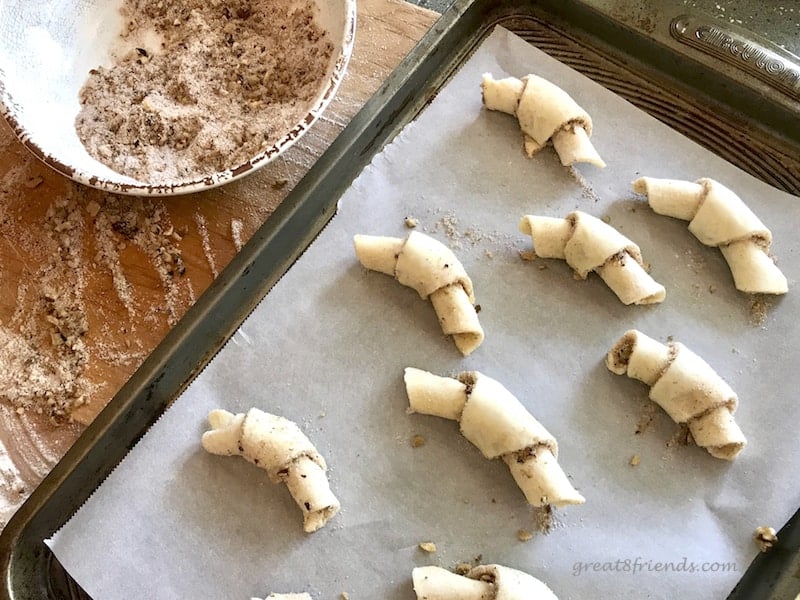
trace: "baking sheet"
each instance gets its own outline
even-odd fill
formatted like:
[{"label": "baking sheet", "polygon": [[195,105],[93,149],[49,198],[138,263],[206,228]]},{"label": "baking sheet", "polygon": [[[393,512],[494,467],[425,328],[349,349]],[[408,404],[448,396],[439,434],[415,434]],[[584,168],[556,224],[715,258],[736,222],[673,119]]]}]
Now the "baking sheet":
[{"label": "baking sheet", "polygon": [[[782,526],[800,502],[795,476],[800,459],[795,437],[800,411],[792,395],[799,384],[795,352],[797,292],[754,307],[750,297],[736,292],[720,252],[700,245],[681,222],[656,215],[628,187],[638,175],[692,179],[710,175],[736,190],[774,232],[774,249],[793,289],[798,277],[797,199],[764,185],[499,27],[424,111],[372,162],[341,199],[339,214],[207,367],[69,523],[48,542],[64,566],[94,599],[143,597],[247,598],[272,592],[309,591],[316,598],[414,598],[409,577],[413,566],[479,560],[521,568],[545,580],[561,598],[602,597],[632,598],[723,597],[731,590],[757,552],[751,536],[758,525]],[[408,365],[447,375],[474,368],[504,383],[560,441],[560,463],[588,503],[558,511],[555,529],[523,543],[518,530],[535,531],[535,517],[501,461],[487,461],[459,434],[455,422],[407,413],[402,371]],[[678,429],[662,412],[651,410],[645,385],[610,373],[602,363],[606,352],[625,330],[635,327],[662,341],[673,335],[706,359],[740,394],[737,418],[750,443],[734,464],[712,458],[702,449],[672,444]],[[211,408],[245,411],[252,405],[297,421],[328,461],[332,486],[344,508],[322,531],[304,535],[300,515],[287,491],[240,458],[207,455],[198,444]],[[405,216],[417,218],[419,228],[453,247],[473,279],[487,340],[466,360],[441,333],[430,305],[385,275],[366,272],[353,257],[352,236],[357,233],[406,236]],[[668,289],[664,304],[625,308],[597,277],[577,282],[564,262],[520,259],[531,242],[516,231],[521,214],[561,216],[577,208],[605,218],[640,245],[654,277]],[[481,110],[479,80],[486,71],[497,75],[537,73],[562,85],[594,116],[596,145],[609,167],[562,168],[550,148],[531,161],[523,156],[517,123],[509,116]],[[418,550],[422,541],[436,542],[434,555]],[[421,434],[427,443],[413,449],[410,439]]]}]

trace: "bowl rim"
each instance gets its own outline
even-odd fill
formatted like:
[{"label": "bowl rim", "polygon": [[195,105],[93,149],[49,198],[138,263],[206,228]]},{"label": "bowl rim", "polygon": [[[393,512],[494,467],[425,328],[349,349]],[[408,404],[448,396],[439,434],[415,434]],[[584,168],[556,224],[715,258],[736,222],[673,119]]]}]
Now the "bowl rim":
[{"label": "bowl rim", "polygon": [[343,0],[345,13],[345,25],[341,40],[341,48],[337,56],[327,84],[315,98],[315,103],[287,134],[253,157],[228,169],[192,179],[181,180],[174,183],[149,184],[145,183],[125,183],[106,179],[70,165],[50,154],[31,139],[26,130],[19,122],[7,100],[11,98],[0,78],[0,111],[18,139],[34,156],[54,170],[79,183],[104,191],[119,194],[137,196],[160,196],[183,195],[211,189],[238,179],[269,163],[290,148],[319,118],[333,99],[345,75],[355,42],[356,24],[356,0]]}]

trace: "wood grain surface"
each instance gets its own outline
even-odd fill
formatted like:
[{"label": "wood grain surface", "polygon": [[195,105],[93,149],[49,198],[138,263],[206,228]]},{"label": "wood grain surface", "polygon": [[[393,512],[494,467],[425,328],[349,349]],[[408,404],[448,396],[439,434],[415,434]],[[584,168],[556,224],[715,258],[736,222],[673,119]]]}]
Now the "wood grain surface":
[{"label": "wood grain surface", "polygon": [[[220,188],[186,196],[150,199],[115,196],[76,184],[39,162],[19,143],[5,121],[0,121],[0,396],[0,528],[91,421],[258,228],[435,20],[438,14],[397,0],[359,0],[355,48],[340,90],[321,120],[284,156],[251,175]],[[78,407],[59,411],[59,403]]]}]

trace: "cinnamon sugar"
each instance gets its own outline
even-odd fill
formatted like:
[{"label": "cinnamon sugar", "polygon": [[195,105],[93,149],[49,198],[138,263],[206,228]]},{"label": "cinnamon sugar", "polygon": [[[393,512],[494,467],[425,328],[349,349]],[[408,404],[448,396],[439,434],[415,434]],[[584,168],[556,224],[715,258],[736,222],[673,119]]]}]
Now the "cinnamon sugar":
[{"label": "cinnamon sugar", "polygon": [[333,49],[328,36],[314,21],[314,3],[285,0],[182,0],[171,2],[161,0],[125,0],[121,10],[126,23],[120,39],[113,67],[92,69],[80,95],[82,108],[76,120],[77,133],[91,155],[118,172],[149,183],[161,183],[206,175],[242,164],[285,135],[307,113],[324,77]]}]

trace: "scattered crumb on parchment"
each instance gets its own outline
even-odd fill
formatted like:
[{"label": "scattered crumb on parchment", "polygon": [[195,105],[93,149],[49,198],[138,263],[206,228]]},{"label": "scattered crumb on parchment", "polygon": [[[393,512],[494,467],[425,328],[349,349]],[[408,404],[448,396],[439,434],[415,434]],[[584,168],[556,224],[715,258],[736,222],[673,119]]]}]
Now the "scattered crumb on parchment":
[{"label": "scattered crumb on parchment", "polygon": [[634,433],[638,435],[645,433],[651,424],[659,408],[655,403],[649,400],[645,400],[641,406],[641,413],[637,421]]},{"label": "scattered crumb on parchment", "polygon": [[706,258],[704,254],[695,251],[694,249],[689,248],[685,250],[686,266],[694,273],[700,275],[706,268]]},{"label": "scattered crumb on parchment", "polygon": [[687,424],[679,424],[675,433],[666,443],[667,448],[686,446],[693,444],[693,439]]},{"label": "scattered crumb on parchment", "polygon": [[519,251],[519,255],[522,260],[530,262],[536,260],[537,256],[535,252],[531,249],[525,249]]},{"label": "scattered crumb on parchment", "polygon": [[416,228],[418,224],[418,220],[415,218],[411,216],[406,216],[404,220],[404,223],[407,228]]},{"label": "scattered crumb on parchment", "polygon": [[412,448],[417,448],[423,446],[426,442],[425,438],[423,436],[419,435],[414,435],[411,439],[410,443]]},{"label": "scattered crumb on parchment", "polygon": [[529,531],[525,529],[519,529],[517,533],[517,537],[519,541],[524,542],[530,541],[533,537],[533,534]]},{"label": "scattered crumb on parchment", "polygon": [[638,466],[640,463],[640,457],[638,454],[634,454],[630,459],[629,464],[634,467]]},{"label": "scattered crumb on parchment", "polygon": [[487,232],[480,229],[471,224],[462,227],[460,219],[452,212],[442,213],[437,209],[430,209],[437,217],[432,227],[432,232],[436,233],[441,232],[448,238],[451,246],[456,249],[460,248],[465,244],[475,247],[480,244],[487,246],[489,251],[498,251],[509,245],[514,239],[511,235],[498,232]]},{"label": "scattered crumb on parchment", "polygon": [[772,549],[778,540],[775,529],[768,526],[759,526],[754,533],[754,541],[761,552],[766,552]]},{"label": "scattered crumb on parchment", "polygon": [[600,201],[600,197],[596,194],[591,185],[584,177],[577,168],[573,166],[569,166],[567,169],[568,174],[578,183],[582,190],[582,197],[589,200],[596,202]]},{"label": "scattered crumb on parchment", "polygon": [[755,295],[750,302],[750,321],[753,326],[763,326],[767,318],[772,303],[763,295]]},{"label": "scattered crumb on parchment", "polygon": [[422,551],[430,554],[436,552],[437,550],[435,543],[431,542],[421,542],[417,545]]},{"label": "scattered crumb on parchment", "polygon": [[560,526],[555,510],[550,504],[540,507],[533,507],[532,513],[533,519],[534,530],[540,533],[547,535],[554,529]]}]

